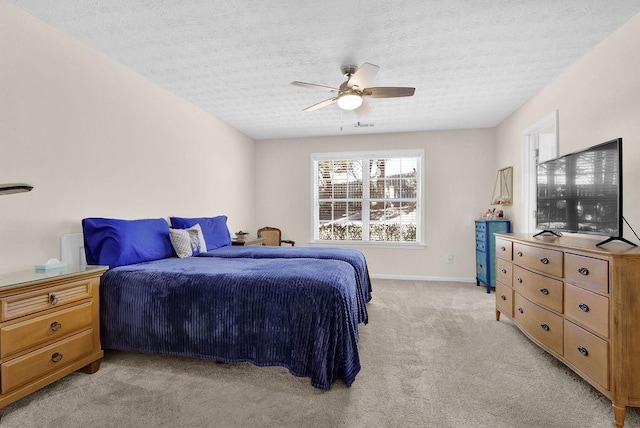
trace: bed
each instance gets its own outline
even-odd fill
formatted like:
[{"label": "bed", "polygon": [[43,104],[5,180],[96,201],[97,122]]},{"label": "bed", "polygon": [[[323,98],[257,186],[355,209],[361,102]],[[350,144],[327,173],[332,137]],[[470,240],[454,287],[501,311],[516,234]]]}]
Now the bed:
[{"label": "bed", "polygon": [[[218,231],[224,239],[220,241],[210,237],[209,218],[197,218],[181,223],[172,217],[172,226],[181,226],[191,234],[192,242],[199,240],[206,251],[196,251],[189,257],[177,257],[169,235],[170,229],[165,219],[124,220],[92,218],[82,220],[88,264],[106,264],[111,267],[103,276],[100,289],[101,333],[102,346],[107,349],[185,356],[227,362],[249,362],[259,366],[283,366],[296,376],[309,377],[314,387],[326,390],[338,379],[350,387],[361,368],[358,350],[358,326],[369,321],[365,305],[371,298],[371,287],[365,259],[358,251],[342,249],[247,248],[224,245],[228,235],[225,216],[224,227]],[[200,236],[190,229],[203,225]]]}]

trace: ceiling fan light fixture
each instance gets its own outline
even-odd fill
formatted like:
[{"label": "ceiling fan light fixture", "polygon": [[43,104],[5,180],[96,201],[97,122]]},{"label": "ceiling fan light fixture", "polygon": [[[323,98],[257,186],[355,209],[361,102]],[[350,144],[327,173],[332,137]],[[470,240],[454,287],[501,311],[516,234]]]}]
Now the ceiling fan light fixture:
[{"label": "ceiling fan light fixture", "polygon": [[353,93],[346,93],[339,96],[337,102],[340,108],[344,110],[354,110],[361,106],[363,102],[361,95]]}]

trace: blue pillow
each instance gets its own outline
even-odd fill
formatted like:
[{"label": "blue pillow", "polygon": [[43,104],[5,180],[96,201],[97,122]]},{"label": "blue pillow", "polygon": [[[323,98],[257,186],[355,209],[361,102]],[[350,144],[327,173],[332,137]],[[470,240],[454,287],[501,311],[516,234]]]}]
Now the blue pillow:
[{"label": "blue pillow", "polygon": [[227,216],[221,215],[222,216],[210,217],[190,218],[174,217],[170,217],[171,227],[175,229],[186,229],[198,224],[200,225],[205,241],[207,249],[210,250],[217,248],[231,245],[231,237],[227,225]]},{"label": "blue pillow", "polygon": [[103,218],[84,218],[82,223],[87,264],[109,266],[110,268],[137,263],[176,256],[169,237],[169,226],[166,220],[162,218],[154,219],[127,220]]}]

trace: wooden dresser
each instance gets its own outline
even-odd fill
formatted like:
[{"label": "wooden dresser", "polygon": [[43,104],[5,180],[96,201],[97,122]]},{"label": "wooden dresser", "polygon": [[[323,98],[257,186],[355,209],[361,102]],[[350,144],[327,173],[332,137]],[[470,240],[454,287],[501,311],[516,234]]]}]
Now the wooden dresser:
[{"label": "wooden dresser", "polygon": [[54,272],[39,273],[30,271],[0,274],[0,408],[7,405],[79,369],[94,374],[99,368],[103,354],[100,343],[99,312],[99,279],[106,269],[102,267],[88,267]]},{"label": "wooden dresser", "polygon": [[612,401],[616,426],[623,427],[626,406],[640,407],[640,249],[619,243],[608,244],[606,249],[596,247],[597,240],[568,237],[555,238],[543,237],[533,238],[529,235],[496,234],[496,320],[503,314],[511,318],[524,334],[541,347],[564,363]]}]

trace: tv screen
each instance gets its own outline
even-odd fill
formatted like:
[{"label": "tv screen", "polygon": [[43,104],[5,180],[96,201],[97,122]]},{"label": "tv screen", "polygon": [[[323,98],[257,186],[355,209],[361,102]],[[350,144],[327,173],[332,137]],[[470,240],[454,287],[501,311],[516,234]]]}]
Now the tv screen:
[{"label": "tv screen", "polygon": [[541,163],[537,165],[537,228],[546,231],[558,231],[604,235],[612,237],[620,237],[622,230],[622,157],[622,139],[619,138],[584,150]]}]

